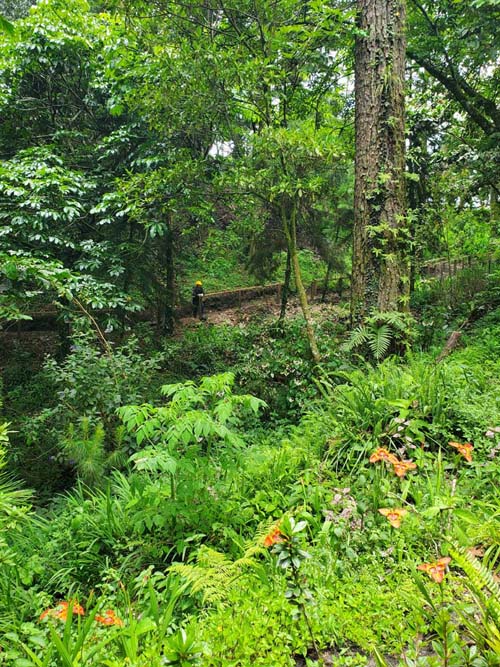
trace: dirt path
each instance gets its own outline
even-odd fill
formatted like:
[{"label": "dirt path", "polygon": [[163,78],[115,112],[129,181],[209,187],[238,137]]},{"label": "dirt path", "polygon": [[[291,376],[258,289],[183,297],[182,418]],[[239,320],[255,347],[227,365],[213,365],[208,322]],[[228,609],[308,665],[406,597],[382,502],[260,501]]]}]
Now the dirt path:
[{"label": "dirt path", "polygon": [[[280,305],[276,301],[275,297],[265,297],[258,299],[254,299],[239,306],[229,307],[219,310],[207,308],[205,315],[207,324],[239,326],[248,324],[253,321],[276,320],[280,313]],[[338,296],[335,301],[330,300],[323,304],[319,298],[309,303],[313,317],[318,316],[324,317],[330,315],[338,319],[339,315]],[[290,298],[286,313],[287,319],[293,319],[302,315],[298,298]],[[194,317],[183,317],[178,321],[180,330],[199,326],[200,322]]]},{"label": "dirt path", "polygon": [[[279,318],[280,308],[275,296],[267,296],[247,301],[240,306],[217,309],[206,308],[206,321],[202,322],[192,317],[182,317],[177,322],[174,338],[180,338],[186,329],[192,329],[206,324],[211,325],[224,325],[244,327],[253,322],[275,321]],[[0,331],[0,371],[8,365],[9,360],[23,353],[32,356],[32,361],[37,368],[42,367],[46,354],[57,355],[61,339],[55,331],[24,331],[18,332],[13,328],[6,331]],[[334,295],[329,297],[329,302],[322,303],[319,297],[310,303],[312,316],[318,319],[333,319],[337,320],[345,314],[340,306],[332,300],[338,301],[338,297]],[[289,302],[286,313],[287,320],[303,316],[297,299],[292,297]]]}]

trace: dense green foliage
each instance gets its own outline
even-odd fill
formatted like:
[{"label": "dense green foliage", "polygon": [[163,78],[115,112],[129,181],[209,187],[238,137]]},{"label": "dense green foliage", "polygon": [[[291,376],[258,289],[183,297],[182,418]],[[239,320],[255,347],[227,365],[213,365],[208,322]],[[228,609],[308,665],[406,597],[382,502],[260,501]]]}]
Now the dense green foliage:
[{"label": "dense green foliage", "polygon": [[[77,487],[37,515],[26,507],[27,498],[4,482],[2,500],[5,515],[1,618],[6,664],[50,663],[66,651],[74,651],[71,664],[77,664],[80,640],[88,660],[118,665],[127,655],[133,664],[163,664],[164,657],[185,651],[193,665],[201,655],[204,664],[291,665],[291,654],[305,654],[311,646],[336,647],[337,664],[366,665],[363,651],[412,656],[415,633],[439,638],[447,623],[448,648],[450,664],[463,664],[472,640],[482,661],[470,664],[495,664],[495,632],[489,619],[481,625],[472,611],[475,599],[487,615],[497,592],[470,574],[460,555],[470,545],[483,555],[487,568],[496,568],[500,552],[497,495],[492,490],[498,473],[500,320],[496,309],[468,334],[463,349],[437,365],[434,351],[414,353],[402,361],[392,358],[375,367],[340,359],[315,380],[302,369],[297,376],[309,393],[301,400],[298,425],[290,427],[279,413],[280,397],[267,388],[270,379],[257,372],[259,359],[252,355],[258,330],[222,332],[217,340],[215,329],[200,330],[190,353],[188,337],[184,343],[185,365],[169,367],[167,350],[147,361],[133,342],[109,359],[85,340],[59,365],[51,360],[36,380],[46,389],[27,397],[14,389],[6,392],[7,403],[37,412],[25,423],[34,443],[51,438],[58,455],[40,466],[68,465]],[[234,376],[227,373],[160,387],[163,378],[186,372],[203,360],[203,345],[212,352],[201,372],[234,367],[240,388],[250,383],[256,394],[268,396],[269,406],[235,391]],[[83,604],[87,615],[67,622],[65,635],[60,620],[37,622],[37,616],[63,598]],[[456,563],[442,586],[423,581],[415,566],[449,553]],[[381,463],[368,462],[376,447],[384,447],[394,456],[415,461],[417,469],[400,478]],[[277,534],[276,548],[286,545],[286,516],[300,523],[289,572],[282,551],[267,547],[266,539]],[[383,507],[406,508],[401,528],[392,528],[377,511]],[[300,352],[294,328],[280,334],[290,365]],[[65,399],[40,411],[40,397],[54,384]],[[112,608],[124,625],[102,626],[90,618]],[[451,441],[475,443],[471,464],[447,444]],[[261,348],[277,334],[264,329],[257,335]],[[23,451],[21,433],[11,435],[16,451]],[[451,621],[445,612],[450,603],[461,618]],[[274,371],[283,368],[277,356]],[[247,409],[264,410],[260,417]],[[293,373],[287,388],[293,392]],[[254,380],[246,374],[255,367]],[[119,377],[129,380],[120,388]]]},{"label": "dense green foliage", "polygon": [[[409,296],[403,312],[366,312],[363,321],[350,322],[348,302],[354,208],[354,44],[360,33],[353,3],[293,0],[190,1],[164,0],[40,0],[36,3],[0,1],[0,666],[13,667],[251,667],[373,667],[492,667],[500,665],[500,306],[498,169],[498,58],[494,42],[498,13],[495,1],[408,3],[406,180],[409,206],[403,222]],[[204,322],[189,318],[192,284],[198,279],[208,293],[235,290],[218,302],[207,300]],[[280,282],[280,292],[257,298],[237,288]],[[390,174],[379,173],[372,195],[390,183]]]}]

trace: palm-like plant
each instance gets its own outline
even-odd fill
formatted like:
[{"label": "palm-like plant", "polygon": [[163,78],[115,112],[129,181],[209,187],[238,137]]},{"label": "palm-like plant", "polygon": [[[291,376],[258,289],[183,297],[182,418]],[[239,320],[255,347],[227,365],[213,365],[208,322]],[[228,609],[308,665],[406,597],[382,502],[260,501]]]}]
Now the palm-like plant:
[{"label": "palm-like plant", "polygon": [[377,362],[382,360],[393,349],[400,349],[407,350],[413,336],[412,329],[413,319],[410,314],[396,311],[384,312],[375,311],[352,331],[349,338],[343,346],[344,350],[350,352],[356,349],[367,350]]},{"label": "palm-like plant", "polygon": [[121,425],[114,431],[116,448],[111,452],[106,449],[106,433],[103,425],[100,421],[94,426],[90,419],[86,417],[81,420],[78,429],[70,423],[66,437],[62,442],[63,450],[68,459],[74,462],[79,477],[84,484],[90,487],[98,486],[105,478],[105,472],[114,467],[119,467],[126,462],[126,457],[120,447],[124,429]]}]

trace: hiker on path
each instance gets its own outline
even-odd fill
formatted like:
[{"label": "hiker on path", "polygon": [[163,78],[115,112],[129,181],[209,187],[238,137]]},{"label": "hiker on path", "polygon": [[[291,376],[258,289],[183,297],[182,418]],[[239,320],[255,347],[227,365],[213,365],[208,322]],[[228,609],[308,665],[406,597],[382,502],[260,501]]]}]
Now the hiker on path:
[{"label": "hiker on path", "polygon": [[192,314],[194,318],[198,316],[201,321],[204,316],[204,305],[203,301],[204,293],[202,283],[199,279],[195,284],[192,291]]}]

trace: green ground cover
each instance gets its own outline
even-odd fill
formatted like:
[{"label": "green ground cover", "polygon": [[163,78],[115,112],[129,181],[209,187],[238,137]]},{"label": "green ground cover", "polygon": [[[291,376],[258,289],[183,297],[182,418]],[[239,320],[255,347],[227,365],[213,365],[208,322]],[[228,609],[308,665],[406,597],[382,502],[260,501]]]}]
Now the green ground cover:
[{"label": "green ground cover", "polygon": [[[372,364],[339,349],[316,370],[298,348],[297,319],[278,331],[269,325],[240,328],[203,328],[153,354],[132,339],[110,357],[99,353],[92,342],[83,338],[63,362],[49,361],[31,382],[31,395],[10,380],[4,391],[8,419],[22,410],[24,417],[1,431],[3,449],[37,488],[35,497],[3,478],[0,497],[2,549],[0,595],[1,665],[157,665],[270,666],[320,663],[340,665],[366,665],[378,655],[379,664],[426,665],[498,665],[498,585],[494,576],[500,554],[499,498],[496,487],[500,446],[500,312],[495,309],[467,331],[461,347],[437,365],[437,347]],[[320,338],[342,337],[340,325],[317,321]]]}]

